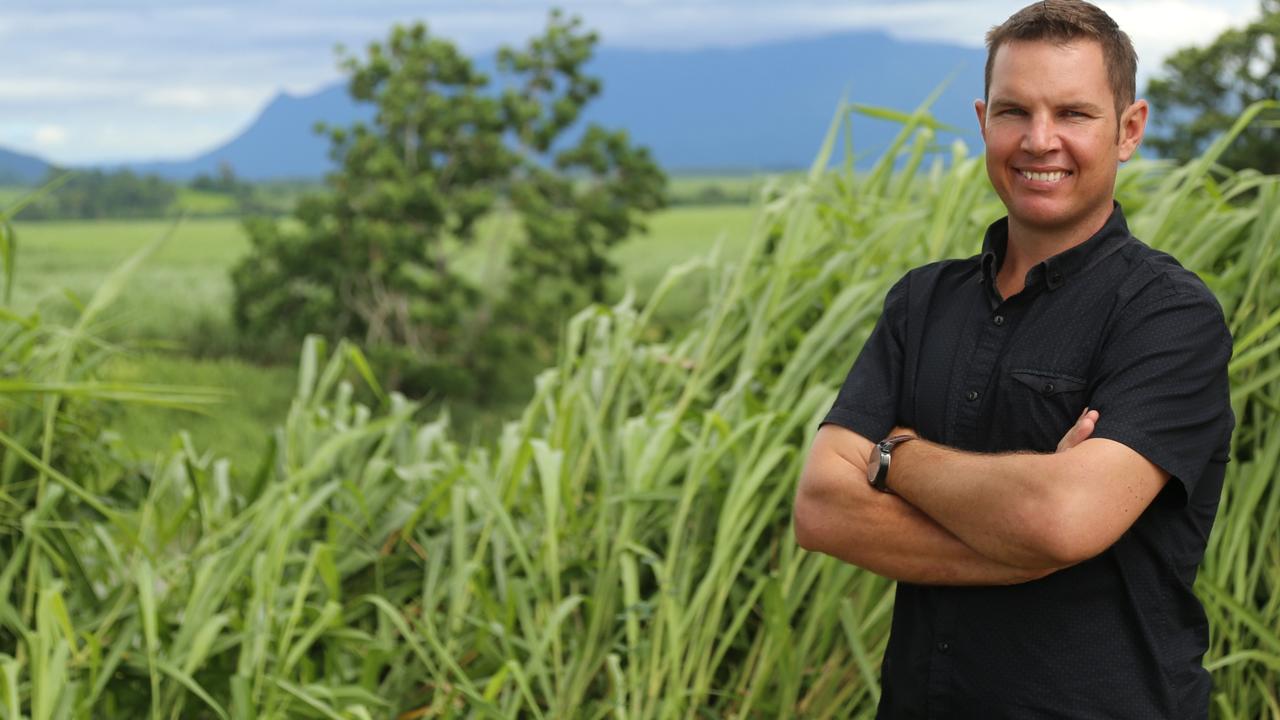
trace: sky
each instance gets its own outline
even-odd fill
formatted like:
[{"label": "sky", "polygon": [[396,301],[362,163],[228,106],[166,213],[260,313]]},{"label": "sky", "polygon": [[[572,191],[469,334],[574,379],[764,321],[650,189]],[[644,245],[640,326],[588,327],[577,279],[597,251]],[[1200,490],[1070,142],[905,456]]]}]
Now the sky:
[{"label": "sky", "polygon": [[[276,93],[308,94],[340,79],[335,46],[361,51],[371,41],[383,39],[394,22],[426,21],[432,33],[451,39],[468,52],[481,53],[506,43],[519,44],[544,27],[550,3],[531,0],[166,0],[0,0],[0,146],[66,165],[192,157],[223,143],[245,128]],[[880,30],[902,39],[928,40],[980,47],[985,31],[1025,4],[1027,0],[565,0],[557,5],[600,32],[603,46],[652,49],[736,46],[855,30]],[[1139,87],[1173,49],[1207,43],[1226,28],[1245,24],[1259,15],[1258,0],[1094,0],[1132,36],[1140,57]]]}]

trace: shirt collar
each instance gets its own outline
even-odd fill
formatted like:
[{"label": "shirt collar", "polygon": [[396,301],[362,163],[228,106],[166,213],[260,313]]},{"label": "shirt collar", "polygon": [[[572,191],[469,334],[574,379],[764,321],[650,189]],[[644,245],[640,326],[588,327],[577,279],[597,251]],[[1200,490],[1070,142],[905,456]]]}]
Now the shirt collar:
[{"label": "shirt collar", "polygon": [[[1072,276],[1085,270],[1104,257],[1119,249],[1122,243],[1109,241],[1131,237],[1120,203],[1113,201],[1113,210],[1103,227],[1087,240],[1041,262],[1028,271],[1025,284],[1029,289],[1043,282],[1046,289],[1053,291],[1065,284]],[[1008,218],[1004,217],[990,225],[984,237],[981,261],[982,276],[989,292],[996,292],[996,275],[1005,257],[1008,240]]]}]

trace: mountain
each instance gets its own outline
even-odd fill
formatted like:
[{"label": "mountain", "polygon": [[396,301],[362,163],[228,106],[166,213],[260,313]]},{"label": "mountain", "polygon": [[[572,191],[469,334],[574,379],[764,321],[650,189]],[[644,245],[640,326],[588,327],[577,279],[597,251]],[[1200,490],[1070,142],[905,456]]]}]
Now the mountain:
[{"label": "mountain", "polygon": [[50,165],[43,160],[36,157],[0,148],[0,185],[12,184],[21,185],[29,185],[37,183],[46,176]]},{"label": "mountain", "polygon": [[229,164],[241,178],[253,180],[276,179],[319,178],[330,169],[327,139],[313,131],[315,124],[320,121],[343,127],[372,116],[371,106],[356,104],[347,93],[345,83],[339,83],[312,94],[298,97],[285,93],[278,94],[248,127],[228,142],[190,160],[131,164],[129,168],[141,173],[155,173],[168,178],[188,180],[200,174],[215,175],[223,162]]},{"label": "mountain", "polygon": [[[861,104],[904,110],[914,109],[947,79],[952,77],[931,110],[939,120],[961,129],[960,135],[973,147],[980,145],[971,102],[982,93],[983,50],[936,43],[903,41],[875,32],[855,32],[735,48],[670,51],[600,48],[588,69],[603,80],[603,92],[587,109],[582,122],[595,122],[612,129],[626,129],[634,140],[649,147],[661,165],[669,171],[743,172],[807,167],[814,157],[842,97]],[[185,180],[201,173],[213,174],[224,161],[246,179],[319,178],[330,166],[327,141],[312,131],[317,120],[341,127],[372,116],[372,106],[352,102],[342,82],[306,96],[277,95],[243,131],[220,146],[188,160],[131,164],[132,170]],[[855,116],[852,123],[855,152],[864,163],[877,157],[899,128],[893,123]],[[492,55],[478,59],[478,67],[499,80]]]},{"label": "mountain", "polygon": [[[857,32],[737,48],[668,51],[601,48],[588,69],[603,80],[603,94],[587,107],[583,121],[627,130],[633,139],[649,147],[666,170],[731,172],[801,168],[811,163],[842,97],[857,103],[903,110],[914,109],[948,78],[952,77],[931,110],[943,122],[962,129],[960,136],[973,147],[980,144],[971,102],[982,93],[983,50],[936,43],[900,41],[881,33]],[[252,179],[319,177],[330,167],[326,141],[310,130],[317,120],[341,126],[372,115],[371,106],[353,103],[341,82],[309,96],[280,95],[271,102],[248,128],[224,145],[189,161],[135,165],[134,169],[182,179],[216,171],[220,162],[229,162],[241,177]],[[865,161],[875,158],[899,129],[896,124],[855,115],[852,125],[856,155]],[[478,67],[497,79],[492,56],[477,60]]]},{"label": "mountain", "polygon": [[[972,146],[979,141],[972,101],[981,96],[985,51],[941,44],[898,41],[880,33],[847,33],[825,37],[733,49],[710,49],[675,52],[606,50],[599,53],[592,69],[603,78],[603,95],[588,109],[587,118],[608,127],[626,128],[634,139],[650,147],[661,164],[669,170],[755,170],[805,167],[813,160],[840,100],[909,111],[919,106],[946,78],[954,76],[931,109],[942,122],[958,127]],[[865,160],[874,160],[900,128],[895,124],[855,115],[853,126],[854,152]]]}]

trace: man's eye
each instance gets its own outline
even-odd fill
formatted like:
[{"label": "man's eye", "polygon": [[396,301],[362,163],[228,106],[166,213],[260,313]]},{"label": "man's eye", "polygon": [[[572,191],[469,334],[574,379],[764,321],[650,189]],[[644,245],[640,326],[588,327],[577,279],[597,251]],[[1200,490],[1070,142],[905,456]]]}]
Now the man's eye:
[{"label": "man's eye", "polygon": [[1021,116],[1027,114],[1024,110],[1020,108],[1006,108],[999,113],[1003,115],[1008,115]]}]

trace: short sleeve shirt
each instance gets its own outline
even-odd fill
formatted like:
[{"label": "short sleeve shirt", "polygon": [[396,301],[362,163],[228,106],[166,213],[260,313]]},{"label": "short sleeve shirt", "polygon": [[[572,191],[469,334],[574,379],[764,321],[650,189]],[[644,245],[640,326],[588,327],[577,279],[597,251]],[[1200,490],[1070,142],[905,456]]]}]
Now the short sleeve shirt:
[{"label": "short sleeve shirt", "polygon": [[1039,264],[1028,273],[1024,291],[1003,300],[994,284],[1007,244],[1007,219],[989,227],[981,256],[929,265],[909,272],[888,292],[883,314],[850,371],[825,421],[878,441],[897,424],[913,427],[923,438],[971,452],[1051,451],[1087,406],[1101,413],[1093,436],[1122,442],[1168,472],[1173,478],[1116,544],[1090,560],[1025,584],[996,587],[950,587],[898,584],[891,634],[883,666],[880,717],[1207,718],[1210,682],[1201,660],[1208,644],[1206,616],[1192,589],[1218,505],[1234,422],[1226,375],[1233,344],[1218,302],[1195,274],[1131,236],[1118,204],[1104,227],[1085,242]]}]

